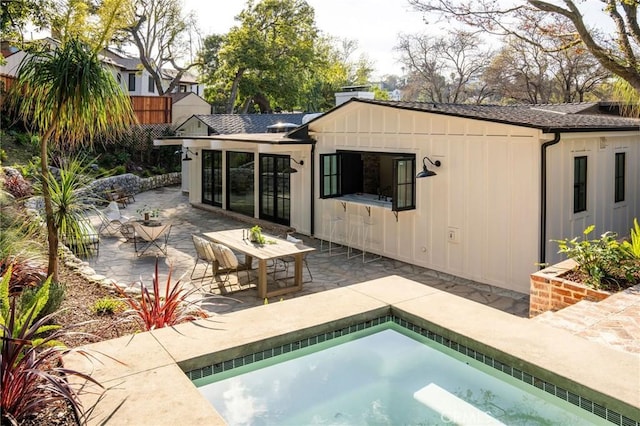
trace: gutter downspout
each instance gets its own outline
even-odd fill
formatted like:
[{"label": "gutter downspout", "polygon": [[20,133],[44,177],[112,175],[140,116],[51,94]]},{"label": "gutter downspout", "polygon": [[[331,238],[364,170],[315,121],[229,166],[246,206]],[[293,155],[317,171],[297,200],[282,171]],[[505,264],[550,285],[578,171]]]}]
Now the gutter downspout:
[{"label": "gutter downspout", "polygon": [[313,237],[315,229],[315,196],[314,192],[315,180],[315,151],[316,143],[315,138],[312,143],[310,157],[311,155],[311,176],[310,183],[311,181],[310,192],[311,195],[310,200],[310,236]]},{"label": "gutter downspout", "polygon": [[546,259],[546,250],[547,204],[547,148],[560,142],[560,132],[555,132],[553,139],[542,144],[541,149],[541,203],[540,220],[539,261],[538,265],[541,270],[545,267]]}]

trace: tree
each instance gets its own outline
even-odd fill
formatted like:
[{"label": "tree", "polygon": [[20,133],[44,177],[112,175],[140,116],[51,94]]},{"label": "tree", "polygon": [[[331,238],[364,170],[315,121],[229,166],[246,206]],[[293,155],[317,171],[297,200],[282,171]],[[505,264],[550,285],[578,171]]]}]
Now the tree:
[{"label": "tree", "polygon": [[[194,53],[192,46],[195,39],[200,38],[195,31],[196,23],[193,13],[184,14],[180,0],[133,0],[134,13],[134,21],[127,29],[134,44],[137,48],[142,65],[149,72],[154,82],[158,95],[172,93],[186,72],[202,64],[198,61],[194,61],[192,56],[187,57],[187,53]],[[165,80],[169,80],[169,85],[164,84]]]},{"label": "tree", "polygon": [[402,62],[409,76],[408,83],[408,93],[414,93],[415,98],[428,101],[461,103],[471,101],[478,102],[478,98],[483,98],[482,89],[477,93],[479,86],[471,84],[477,82],[483,71],[489,63],[490,54],[482,49],[480,40],[473,34],[461,31],[452,31],[447,36],[437,37],[432,37],[428,35],[401,35],[396,50],[400,52]]},{"label": "tree", "polygon": [[[531,25],[539,32],[564,38],[569,34],[553,34],[553,26],[547,26],[555,18],[563,16],[572,26],[571,40],[563,47],[567,48],[581,44],[590,52],[603,67],[629,84],[636,92],[640,94],[640,66],[636,57],[640,43],[640,30],[637,19],[639,2],[634,0],[614,0],[600,1],[603,5],[603,17],[607,17],[615,30],[610,34],[602,34],[598,29],[589,27],[584,20],[583,15],[584,8],[595,3],[570,0],[555,3],[539,0],[527,0],[516,6],[501,6],[505,3],[490,0],[409,0],[409,4],[419,11],[426,12],[436,12],[448,18],[452,18],[492,34],[504,35],[512,35],[536,45],[527,34]],[[531,24],[523,27],[522,22],[527,22]]]},{"label": "tree", "polygon": [[249,0],[245,9],[235,18],[241,23],[229,31],[219,49],[219,64],[215,78],[229,95],[226,112],[230,113],[237,109],[247,111],[254,99],[260,99],[263,111],[271,110],[270,102],[274,102],[284,109],[290,109],[300,103],[306,77],[312,73],[316,50],[314,46],[317,35],[314,18],[314,10],[303,0],[263,0],[257,3]]},{"label": "tree", "polygon": [[23,121],[30,124],[40,136],[40,145],[42,193],[44,202],[48,244],[48,272],[57,282],[58,274],[58,231],[54,217],[50,187],[48,183],[48,143],[64,143],[68,146],[76,146],[85,142],[91,142],[97,134],[116,132],[134,123],[135,119],[129,97],[121,89],[110,72],[103,67],[98,57],[98,49],[90,49],[87,44],[74,37],[63,42],[53,50],[48,47],[33,53],[20,67],[17,80],[9,95],[9,102]]},{"label": "tree", "polygon": [[2,13],[0,15],[0,32],[4,40],[19,41],[23,42],[23,34],[25,34],[27,25],[31,24],[40,29],[48,26],[50,22],[52,13],[54,9],[52,0],[1,0]]}]

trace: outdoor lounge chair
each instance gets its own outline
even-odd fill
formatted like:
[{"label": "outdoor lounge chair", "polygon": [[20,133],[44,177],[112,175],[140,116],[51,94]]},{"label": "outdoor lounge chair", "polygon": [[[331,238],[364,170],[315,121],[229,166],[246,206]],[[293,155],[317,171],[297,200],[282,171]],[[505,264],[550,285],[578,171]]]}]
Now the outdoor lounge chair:
[{"label": "outdoor lounge chair", "polygon": [[122,226],[125,222],[129,221],[129,217],[121,215],[120,210],[116,201],[111,201],[106,208],[99,212],[99,216],[102,222],[98,230],[99,233],[107,232],[109,235],[113,235],[121,231]]},{"label": "outdoor lounge chair", "polygon": [[134,245],[135,251],[138,257],[142,256],[146,251],[153,247],[159,249],[166,257],[167,251],[167,245],[170,232],[172,226],[170,223],[153,226],[148,226],[136,221],[130,223],[133,227],[135,231]]},{"label": "outdoor lounge chair", "polygon": [[75,233],[70,231],[67,235],[62,235],[62,242],[72,250],[77,255],[85,256],[93,254],[97,255],[99,252],[99,244],[100,240],[98,232],[87,217],[82,217],[77,223],[78,227]]},{"label": "outdoor lounge chair", "polygon": [[199,261],[205,262],[206,266],[203,275],[200,277],[201,281],[205,278],[210,265],[212,268],[212,277],[216,275],[217,264],[216,266],[217,261],[210,241],[196,235],[192,235],[193,244],[196,251],[196,260],[192,271],[190,277],[192,279],[194,278],[194,274]]}]

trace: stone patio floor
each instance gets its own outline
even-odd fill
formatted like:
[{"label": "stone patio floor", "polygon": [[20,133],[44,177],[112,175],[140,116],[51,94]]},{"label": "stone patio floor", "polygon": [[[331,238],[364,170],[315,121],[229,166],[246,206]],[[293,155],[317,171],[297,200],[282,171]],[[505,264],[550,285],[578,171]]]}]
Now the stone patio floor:
[{"label": "stone patio floor", "polygon": [[[266,301],[270,303],[395,275],[454,294],[519,317],[528,318],[528,295],[482,284],[384,257],[369,263],[363,263],[360,257],[347,259],[346,255],[331,256],[320,250],[320,240],[296,234],[307,245],[318,248],[307,257],[313,280],[304,284],[302,291]],[[173,282],[179,277],[187,281],[194,267],[195,253],[191,235],[211,231],[253,226],[255,219],[247,218],[248,222],[242,221],[223,212],[214,212],[193,207],[179,187],[165,187],[138,194],[135,202],[122,209],[122,214],[134,218],[139,216],[135,211],[144,205],[160,209],[160,221],[173,223],[169,239],[167,255],[158,257],[160,261],[160,275],[165,277],[171,266]],[[543,314],[534,320],[568,330],[577,335],[623,351],[640,353],[640,291],[636,289],[613,297],[608,304],[582,303],[556,313]],[[101,235],[99,255],[87,259],[84,272],[98,279],[117,281],[121,285],[130,285],[142,281],[149,286],[154,269],[157,252],[150,251],[148,255],[137,257],[132,244],[127,242],[119,235]],[[217,297],[203,307],[213,313],[226,313],[261,305],[266,302],[258,298],[255,287],[245,285],[220,287],[209,278],[193,281],[203,297],[223,294],[228,297]],[[275,227],[265,232],[284,233],[284,228]],[[196,270],[196,278],[205,269],[202,262]],[[99,220],[96,216],[93,223],[98,224]],[[615,312],[615,316],[604,315]]]}]

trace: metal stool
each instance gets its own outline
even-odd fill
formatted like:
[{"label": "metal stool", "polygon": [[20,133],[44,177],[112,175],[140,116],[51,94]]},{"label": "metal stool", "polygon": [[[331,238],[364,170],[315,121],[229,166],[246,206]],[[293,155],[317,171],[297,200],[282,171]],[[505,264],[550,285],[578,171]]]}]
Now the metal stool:
[{"label": "metal stool", "polygon": [[328,248],[324,248],[325,239],[321,240],[320,252],[328,252],[330,257],[331,256],[345,253],[341,250],[338,252],[334,251],[337,249],[343,249],[344,245],[340,242],[339,243],[335,242],[343,239],[341,234],[344,221],[343,217],[337,215],[333,215],[329,213],[325,213],[323,216],[323,231],[328,230]]},{"label": "metal stool", "polygon": [[351,259],[355,257],[360,256],[360,253],[354,254],[354,250],[362,250],[363,261],[365,252],[364,249],[364,218],[359,214],[355,214],[351,213],[349,216],[349,231],[347,253],[347,258]]}]

